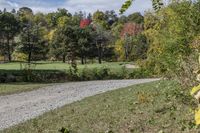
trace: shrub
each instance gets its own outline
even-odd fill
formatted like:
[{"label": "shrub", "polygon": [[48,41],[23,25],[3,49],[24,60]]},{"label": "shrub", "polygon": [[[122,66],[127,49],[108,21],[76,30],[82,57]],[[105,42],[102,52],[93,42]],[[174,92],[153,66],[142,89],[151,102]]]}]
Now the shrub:
[{"label": "shrub", "polygon": [[129,78],[145,78],[150,77],[148,78],[153,77],[155,76],[152,74],[152,73],[145,69],[139,68],[141,69],[137,69],[133,70],[130,74],[129,72]]},{"label": "shrub", "polygon": [[28,56],[26,54],[17,52],[15,51],[14,53],[13,51],[12,58],[14,61],[27,61],[28,60]]},{"label": "shrub", "polygon": [[29,69],[31,70],[6,70],[0,71],[0,83],[15,82],[63,82],[67,80],[67,76],[65,72],[64,71],[42,70],[33,70]]},{"label": "shrub", "polygon": [[98,80],[107,79],[109,79],[110,69],[110,68],[103,67],[98,70],[96,75]]},{"label": "shrub", "polygon": [[0,71],[0,83],[13,82],[56,82],[75,81],[82,81],[99,80],[118,79],[126,79],[141,78],[152,77],[151,72],[150,74],[147,70],[141,69],[135,69],[132,71],[131,71],[124,67],[122,67],[120,71],[112,71],[111,69],[104,66],[105,67],[100,68],[96,68],[90,69],[86,67],[81,71],[77,71],[76,74],[71,67],[66,73],[66,71],[50,70],[38,70],[32,69],[14,70],[4,70]]},{"label": "shrub", "polygon": [[80,75],[80,79],[83,81],[94,80],[96,79],[95,75],[97,71],[95,70],[97,69],[93,69],[91,70],[87,68],[89,67],[84,67]]},{"label": "shrub", "polygon": [[70,69],[68,71],[66,75],[67,75],[67,79],[70,81],[79,81],[80,80],[80,76],[77,69],[76,71],[74,68],[70,67]]}]

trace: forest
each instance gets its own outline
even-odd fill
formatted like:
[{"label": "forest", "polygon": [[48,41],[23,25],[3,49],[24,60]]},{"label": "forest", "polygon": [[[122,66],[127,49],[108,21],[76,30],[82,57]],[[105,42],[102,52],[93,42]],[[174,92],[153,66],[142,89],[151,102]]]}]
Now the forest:
[{"label": "forest", "polygon": [[86,63],[88,59],[97,59],[100,64],[102,60],[111,61],[132,61],[146,58],[147,45],[146,38],[143,33],[144,18],[141,14],[137,12],[127,16],[119,16],[113,11],[107,11],[103,12],[98,10],[92,14],[87,14],[81,11],[73,14],[66,9],[59,9],[55,12],[47,13],[33,13],[32,9],[26,7],[22,7],[17,11],[13,9],[10,13],[5,9],[0,12],[0,54],[1,60],[5,62],[18,61],[25,61],[30,63],[32,61],[43,61],[47,60],[54,61],[64,61],[62,62],[77,60],[81,60],[82,65]]}]

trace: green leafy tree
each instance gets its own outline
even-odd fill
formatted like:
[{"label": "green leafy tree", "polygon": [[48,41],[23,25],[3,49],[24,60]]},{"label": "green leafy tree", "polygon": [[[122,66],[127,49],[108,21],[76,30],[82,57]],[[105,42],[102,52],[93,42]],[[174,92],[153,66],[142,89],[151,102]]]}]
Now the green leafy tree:
[{"label": "green leafy tree", "polygon": [[57,28],[54,33],[51,46],[51,54],[55,55],[57,59],[60,56],[62,56],[63,63],[67,62],[66,61],[67,52],[67,48],[69,44],[69,42],[63,40],[67,40],[65,39],[69,37],[66,35],[67,27],[73,26],[72,25],[72,18],[67,16],[62,16],[64,17],[60,17],[57,22]]},{"label": "green leafy tree", "polygon": [[91,51],[93,50],[92,43],[92,38],[91,33],[90,33],[92,29],[90,28],[92,27],[87,27],[82,29],[76,29],[78,30],[76,34],[78,35],[77,39],[78,39],[79,52],[78,52],[81,59],[81,63],[84,64],[86,64],[86,58],[89,57],[90,50]]},{"label": "green leafy tree", "polygon": [[19,31],[19,22],[12,13],[7,12],[3,12],[5,13],[0,14],[0,23],[1,35],[1,39],[4,44],[3,45],[4,48],[3,49],[5,53],[3,54],[7,55],[9,61],[11,61],[12,47],[13,49],[14,42],[14,38]]},{"label": "green leafy tree", "polygon": [[34,15],[31,9],[24,7],[20,9],[19,9],[18,13],[21,21],[21,25],[22,29],[20,35],[20,43],[18,47],[19,51],[20,51],[28,55],[28,63],[31,63],[32,60],[45,59],[46,54],[48,50],[47,42],[45,39],[45,34],[47,34],[47,29],[43,26],[46,24],[44,19],[42,18],[43,14],[38,14]]},{"label": "green leafy tree", "polygon": [[68,46],[68,42],[64,41],[65,37],[66,39],[65,32],[65,31],[62,27],[62,29],[60,28],[56,30],[55,30],[53,34],[51,45],[50,50],[50,54],[54,56],[57,60],[60,57],[62,57],[63,64],[64,63],[66,62],[67,50]]},{"label": "green leafy tree", "polygon": [[161,8],[163,9],[156,13],[149,13],[145,15],[145,25],[144,23],[145,30],[145,34],[147,38],[149,45],[146,64],[149,67],[147,68],[158,74],[162,74],[178,79],[178,81],[186,86],[194,84],[194,78],[193,72],[196,66],[192,65],[196,57],[196,52],[191,49],[190,44],[197,35],[198,37],[200,29],[198,25],[199,25],[199,21],[200,16],[196,14],[198,14],[199,10],[199,6],[198,2],[185,1],[183,2],[174,2],[170,3],[167,7]]},{"label": "green leafy tree", "polygon": [[129,21],[139,24],[143,24],[144,22],[144,17],[140,14],[142,13],[136,12],[132,14],[131,14],[127,17],[128,21]]},{"label": "green leafy tree", "polygon": [[96,47],[98,51],[98,61],[100,65],[102,62],[102,60],[104,52],[108,47],[109,42],[111,41],[112,37],[111,33],[106,30],[100,25],[96,24],[98,25],[95,25],[95,29],[93,33],[94,40],[96,45]]},{"label": "green leafy tree", "polygon": [[108,29],[109,27],[107,20],[106,22],[106,17],[107,17],[105,13],[104,12],[97,10],[99,11],[96,11],[93,15],[93,19],[92,17],[93,23],[94,23],[101,26],[103,28]]},{"label": "green leafy tree", "polygon": [[67,10],[63,8],[59,8],[56,12],[50,13],[48,13],[46,17],[47,21],[47,22],[49,26],[49,27],[53,28],[51,27],[55,28],[59,23],[59,18],[64,17],[70,17],[73,15],[67,11],[69,10]]}]

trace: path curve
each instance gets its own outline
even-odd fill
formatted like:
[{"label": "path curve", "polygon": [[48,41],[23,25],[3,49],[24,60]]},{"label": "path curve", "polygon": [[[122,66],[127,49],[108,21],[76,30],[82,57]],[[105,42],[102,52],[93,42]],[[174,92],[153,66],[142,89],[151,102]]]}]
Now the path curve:
[{"label": "path curve", "polygon": [[25,92],[23,93],[4,96],[0,96],[0,130],[2,130],[9,127],[20,123],[25,121],[43,114],[44,113],[49,111],[63,106],[82,99],[87,97],[102,93],[104,92],[137,84],[150,82],[155,81],[160,79],[136,79],[134,80],[116,80],[98,81],[78,82],[59,84],[58,85],[45,87],[41,89],[29,92]]}]

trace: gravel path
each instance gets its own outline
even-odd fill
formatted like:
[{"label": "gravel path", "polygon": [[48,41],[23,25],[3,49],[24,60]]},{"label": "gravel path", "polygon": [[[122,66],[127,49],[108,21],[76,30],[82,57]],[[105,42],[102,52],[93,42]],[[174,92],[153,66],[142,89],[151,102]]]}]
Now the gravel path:
[{"label": "gravel path", "polygon": [[61,107],[65,105],[82,99],[86,97],[92,96],[98,94],[111,90],[114,90],[119,88],[126,87],[131,85],[149,82],[159,80],[157,79],[141,79],[137,80],[117,80],[99,81],[77,82],[60,84],[58,85],[46,87],[38,90],[5,96],[0,96],[0,130],[2,130],[9,127],[25,121],[40,115],[51,110]]}]

